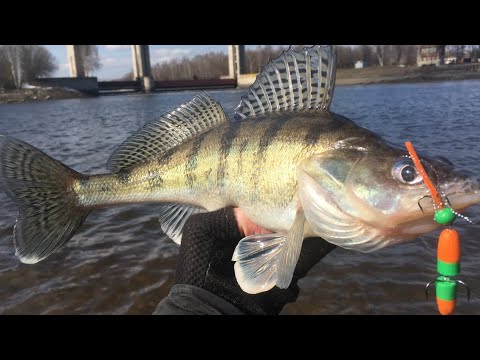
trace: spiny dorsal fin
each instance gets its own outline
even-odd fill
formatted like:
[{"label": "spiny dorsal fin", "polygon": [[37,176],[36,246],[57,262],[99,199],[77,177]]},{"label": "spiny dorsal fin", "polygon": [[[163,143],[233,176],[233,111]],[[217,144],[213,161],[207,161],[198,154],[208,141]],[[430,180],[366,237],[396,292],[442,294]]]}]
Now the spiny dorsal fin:
[{"label": "spiny dorsal fin", "polygon": [[165,153],[167,151],[194,137],[203,133],[214,127],[229,121],[222,107],[215,100],[205,93],[196,96],[189,102],[149,123],[132,135],[114,150],[107,163],[107,169],[114,171],[119,171],[130,167],[133,165],[146,162]]},{"label": "spiny dorsal fin", "polygon": [[303,109],[315,109],[328,110],[332,100],[335,84],[336,62],[336,52],[332,46],[320,46],[316,45],[297,52],[291,48],[276,59],[269,62],[258,76],[246,95],[242,99],[235,112],[235,120],[257,116],[269,112],[302,110]]}]

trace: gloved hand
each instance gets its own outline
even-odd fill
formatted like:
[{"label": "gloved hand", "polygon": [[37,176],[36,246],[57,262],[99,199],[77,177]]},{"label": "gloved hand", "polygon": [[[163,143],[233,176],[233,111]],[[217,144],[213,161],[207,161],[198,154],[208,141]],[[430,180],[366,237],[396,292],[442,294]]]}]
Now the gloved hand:
[{"label": "gloved hand", "polygon": [[236,246],[240,240],[246,236],[266,231],[255,226],[239,209],[226,208],[210,213],[193,215],[187,222],[183,230],[182,243],[176,273],[176,284],[186,284],[203,289],[227,301],[245,314],[279,314],[285,305],[296,300],[299,293],[298,280],[306,276],[307,272],[320,260],[336,247],[320,238],[308,238],[304,240],[300,257],[290,286],[286,289],[280,289],[276,287],[266,292],[253,295],[245,293],[237,283],[234,272],[234,263],[231,259]]}]

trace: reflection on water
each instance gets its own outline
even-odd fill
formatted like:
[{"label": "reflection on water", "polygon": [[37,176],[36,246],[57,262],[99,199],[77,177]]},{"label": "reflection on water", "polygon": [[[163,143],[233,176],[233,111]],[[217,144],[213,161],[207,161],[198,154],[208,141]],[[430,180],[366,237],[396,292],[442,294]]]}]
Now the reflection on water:
[{"label": "reflection on water", "polygon": [[[162,235],[156,216],[157,205],[127,206],[93,212],[67,246],[38,265],[23,265],[15,258],[12,233],[17,209],[7,197],[0,194],[0,314],[150,314],[169,290],[173,282],[178,246]],[[480,149],[479,111],[480,105],[480,81],[464,81],[427,84],[379,85],[337,87],[332,110],[355,120],[364,126],[383,135],[387,140],[401,144],[407,139],[412,141],[420,151],[449,158],[459,167],[480,174],[480,165],[477,159]],[[312,270],[309,276],[301,281],[301,293],[297,303],[286,306],[284,314],[436,314],[434,301],[425,302],[423,286],[436,275],[436,247],[438,231],[413,242],[367,254],[336,249]],[[0,105],[0,132],[30,143],[80,172],[101,173],[110,154],[119,143],[149,120],[192,98],[194,92],[128,95],[85,99],[63,100],[32,104]],[[480,314],[480,255],[479,226],[458,221],[462,242],[462,277],[472,289],[472,299],[469,304],[461,297],[456,314]],[[230,90],[209,92],[231,113],[239,102],[242,91]],[[474,207],[469,213],[478,214],[480,207]]]}]

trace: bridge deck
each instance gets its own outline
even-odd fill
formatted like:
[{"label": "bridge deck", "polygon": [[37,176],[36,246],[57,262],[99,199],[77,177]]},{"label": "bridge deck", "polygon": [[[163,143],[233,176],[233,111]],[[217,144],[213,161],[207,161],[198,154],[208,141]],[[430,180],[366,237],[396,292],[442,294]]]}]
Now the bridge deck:
[{"label": "bridge deck", "polygon": [[[198,80],[183,80],[161,81],[155,81],[155,91],[172,91],[176,90],[199,89],[226,88],[236,88],[237,84],[237,79],[212,79],[202,80]],[[129,91],[134,92],[141,91],[142,89],[140,81],[100,81],[98,84],[98,89],[101,94],[120,92],[125,92]]]}]

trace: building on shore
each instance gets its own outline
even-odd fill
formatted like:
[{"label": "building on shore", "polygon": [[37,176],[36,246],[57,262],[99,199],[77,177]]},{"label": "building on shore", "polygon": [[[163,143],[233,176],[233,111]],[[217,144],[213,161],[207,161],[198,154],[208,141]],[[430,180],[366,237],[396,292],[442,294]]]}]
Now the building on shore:
[{"label": "building on shore", "polygon": [[445,51],[446,45],[417,45],[417,67],[426,66],[431,66],[429,65],[437,66],[445,64]]},{"label": "building on shore", "polygon": [[362,69],[368,66],[367,62],[359,60],[359,61],[356,62],[354,66],[355,69]]}]

